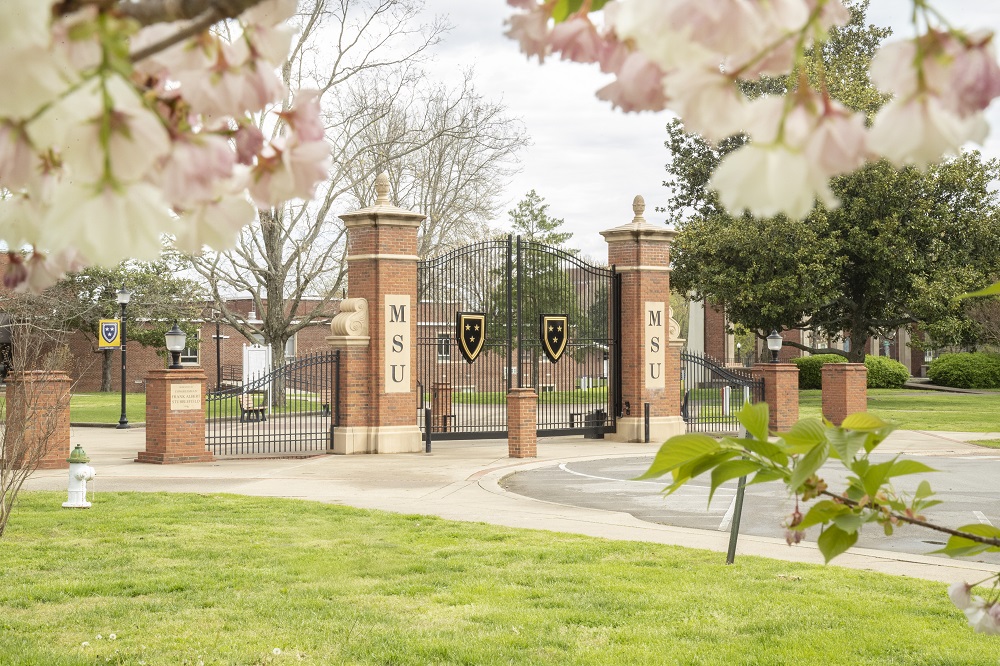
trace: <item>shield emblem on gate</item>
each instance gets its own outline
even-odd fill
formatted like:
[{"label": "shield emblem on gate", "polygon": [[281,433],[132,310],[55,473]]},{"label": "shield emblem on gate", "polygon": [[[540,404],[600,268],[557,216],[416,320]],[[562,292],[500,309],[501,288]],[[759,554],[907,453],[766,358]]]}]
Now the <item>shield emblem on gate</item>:
[{"label": "shield emblem on gate", "polygon": [[456,339],[460,352],[468,363],[473,363],[480,353],[484,345],[486,332],[485,321],[485,313],[469,313],[457,312],[456,317]]},{"label": "shield emblem on gate", "polygon": [[568,315],[541,314],[540,319],[540,336],[544,353],[552,363],[556,363],[562,355],[568,342]]}]

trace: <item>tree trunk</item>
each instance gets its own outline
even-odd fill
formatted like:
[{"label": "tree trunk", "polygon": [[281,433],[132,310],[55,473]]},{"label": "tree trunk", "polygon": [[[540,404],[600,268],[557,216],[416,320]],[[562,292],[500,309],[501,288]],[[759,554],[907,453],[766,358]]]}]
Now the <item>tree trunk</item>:
[{"label": "tree trunk", "polygon": [[113,350],[109,349],[104,349],[102,355],[102,374],[100,392],[111,392],[112,388],[111,384],[112,380],[112,354]]}]

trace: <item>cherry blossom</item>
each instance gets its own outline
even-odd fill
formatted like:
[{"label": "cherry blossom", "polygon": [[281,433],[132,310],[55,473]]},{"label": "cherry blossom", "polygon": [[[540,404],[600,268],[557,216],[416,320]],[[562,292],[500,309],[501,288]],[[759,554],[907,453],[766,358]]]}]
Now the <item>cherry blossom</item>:
[{"label": "cherry blossom", "polygon": [[970,625],[974,631],[987,634],[1000,635],[1000,602],[987,602],[980,596],[971,595],[971,586],[964,582],[958,582],[949,587],[949,596],[953,603],[965,614]]}]

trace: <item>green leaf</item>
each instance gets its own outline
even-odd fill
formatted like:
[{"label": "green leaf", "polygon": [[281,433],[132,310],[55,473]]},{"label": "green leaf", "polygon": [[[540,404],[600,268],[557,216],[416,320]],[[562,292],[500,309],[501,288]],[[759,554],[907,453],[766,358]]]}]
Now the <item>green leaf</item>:
[{"label": "green leaf", "polygon": [[717,451],[721,448],[719,442],[706,435],[695,433],[673,436],[662,445],[648,470],[636,479],[640,480],[659,477],[693,459]]},{"label": "green leaf", "polygon": [[934,495],[932,490],[930,484],[927,480],[922,480],[919,484],[915,494],[915,499],[922,499]]},{"label": "green leaf", "polygon": [[848,549],[856,543],[858,539],[858,532],[847,532],[835,525],[831,525],[824,529],[818,539],[817,544],[824,557],[827,564],[834,558]]},{"label": "green leaf", "polygon": [[746,486],[769,482],[783,479],[785,477],[782,473],[772,470],[764,469],[757,473],[752,479],[747,482]]},{"label": "green leaf", "polygon": [[814,525],[820,524],[824,524],[831,521],[838,516],[846,512],[850,512],[850,508],[843,504],[840,504],[831,500],[823,500],[813,505],[806,514],[801,522],[796,528],[802,530]]},{"label": "green leaf", "polygon": [[761,469],[760,464],[756,462],[747,460],[731,460],[720,464],[712,471],[710,492],[708,500],[710,504],[715,491],[722,483],[735,478],[746,476]]},{"label": "green leaf", "polygon": [[582,4],[582,0],[557,0],[553,8],[552,16],[557,23],[565,20],[570,15],[578,11]]},{"label": "green leaf", "polygon": [[[966,557],[983,552],[1000,552],[1000,547],[981,543],[957,535],[950,537],[945,547],[935,552],[947,555],[951,557]],[[956,528],[961,532],[983,537],[1000,539],[1000,528],[990,525],[975,523]]]},{"label": "green leaf", "polygon": [[849,467],[857,452],[864,445],[867,435],[862,432],[849,432],[839,429],[830,429],[827,435],[830,444],[840,459],[844,462],[845,466]]},{"label": "green leaf", "polygon": [[963,294],[958,297],[961,299],[974,297],[993,296],[1000,295],[1000,281],[979,291]]},{"label": "green leaf", "polygon": [[938,471],[925,464],[914,460],[904,459],[893,463],[887,474],[887,478],[912,474],[933,472]]},{"label": "green leaf", "polygon": [[714,468],[720,464],[741,454],[740,450],[723,450],[716,453],[696,458],[684,464],[673,471],[675,482],[680,481],[682,483],[692,478],[698,477],[703,473]]},{"label": "green leaf", "polygon": [[841,424],[841,428],[852,430],[865,430],[869,431],[878,430],[889,425],[876,416],[866,412],[859,412],[847,416]]},{"label": "green leaf", "polygon": [[864,491],[870,498],[874,499],[882,485],[885,483],[891,468],[896,461],[891,460],[885,462],[870,466],[864,474],[860,475]]},{"label": "green leaf", "polygon": [[787,465],[789,459],[784,450],[780,445],[768,441],[764,441],[753,439],[739,439],[731,441],[743,447],[748,451],[755,453],[774,462],[779,465],[783,466]]},{"label": "green leaf", "polygon": [[861,527],[864,522],[860,516],[852,512],[836,516],[833,520],[835,526],[849,533],[856,533]]},{"label": "green leaf", "polygon": [[751,404],[746,404],[737,415],[738,422],[745,427],[748,433],[754,437],[757,441],[767,442],[768,438],[769,408],[765,402]]},{"label": "green leaf", "polygon": [[789,447],[785,450],[790,454],[800,454],[809,451],[816,445],[826,440],[827,430],[819,419],[807,418],[799,421],[786,433],[779,433],[779,435]]},{"label": "green leaf", "polygon": [[816,445],[797,462],[789,480],[789,486],[793,492],[797,491],[802,485],[804,481],[814,474],[828,458],[830,447],[828,443],[824,441]]}]

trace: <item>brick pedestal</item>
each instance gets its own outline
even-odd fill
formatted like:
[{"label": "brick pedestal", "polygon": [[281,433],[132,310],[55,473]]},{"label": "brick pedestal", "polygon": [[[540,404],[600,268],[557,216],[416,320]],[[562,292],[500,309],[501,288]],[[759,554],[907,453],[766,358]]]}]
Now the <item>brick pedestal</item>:
[{"label": "brick pedestal", "polygon": [[140,463],[169,464],[195,462],[211,462],[214,458],[205,446],[205,395],[206,377],[202,368],[169,369],[151,370],[146,377],[146,449],[137,453],[135,461]]},{"label": "brick pedestal", "polygon": [[834,424],[839,426],[847,415],[867,411],[867,370],[864,364],[827,363],[822,366],[822,412],[825,418]]},{"label": "brick pedestal", "polygon": [[769,363],[754,365],[753,370],[754,376],[764,380],[764,401],[769,405],[769,423],[768,427],[770,431],[787,431],[799,419],[798,382],[799,367],[790,363]]},{"label": "brick pedestal", "polygon": [[36,469],[64,469],[70,467],[67,459],[70,454],[70,378],[65,372],[29,371],[11,374],[7,379],[6,396],[6,430],[4,442],[4,453],[16,468],[34,465]]},{"label": "brick pedestal", "polygon": [[[340,216],[347,230],[348,294],[352,303],[365,302],[363,316],[345,318],[343,326],[331,324],[332,336],[327,340],[336,348],[358,347],[349,360],[353,395],[348,397],[350,416],[334,429],[334,453],[383,453],[422,452],[424,448],[416,421],[417,394],[416,383],[417,234],[424,215],[400,208],[390,203],[388,174],[379,174],[375,184],[377,199],[373,205]],[[360,325],[356,331],[348,327],[354,320]]]},{"label": "brick pedestal", "polygon": [[650,443],[658,445],[671,436],[684,433],[685,429],[680,413],[679,390],[679,349],[674,353],[669,347],[670,244],[677,233],[663,226],[648,224],[643,216],[645,204],[639,195],[633,201],[634,218],[631,223],[600,232],[608,244],[608,261],[621,276],[621,363],[623,414],[617,419],[616,432],[605,437],[617,441],[644,442],[644,403],[650,404]]},{"label": "brick pedestal", "polygon": [[512,388],[507,396],[508,438],[509,456],[513,458],[537,457],[537,395],[533,388]]},{"label": "brick pedestal", "polygon": [[451,384],[446,382],[437,382],[432,385],[432,395],[431,406],[432,414],[433,432],[439,433],[450,432],[453,426],[452,399],[453,389]]}]

